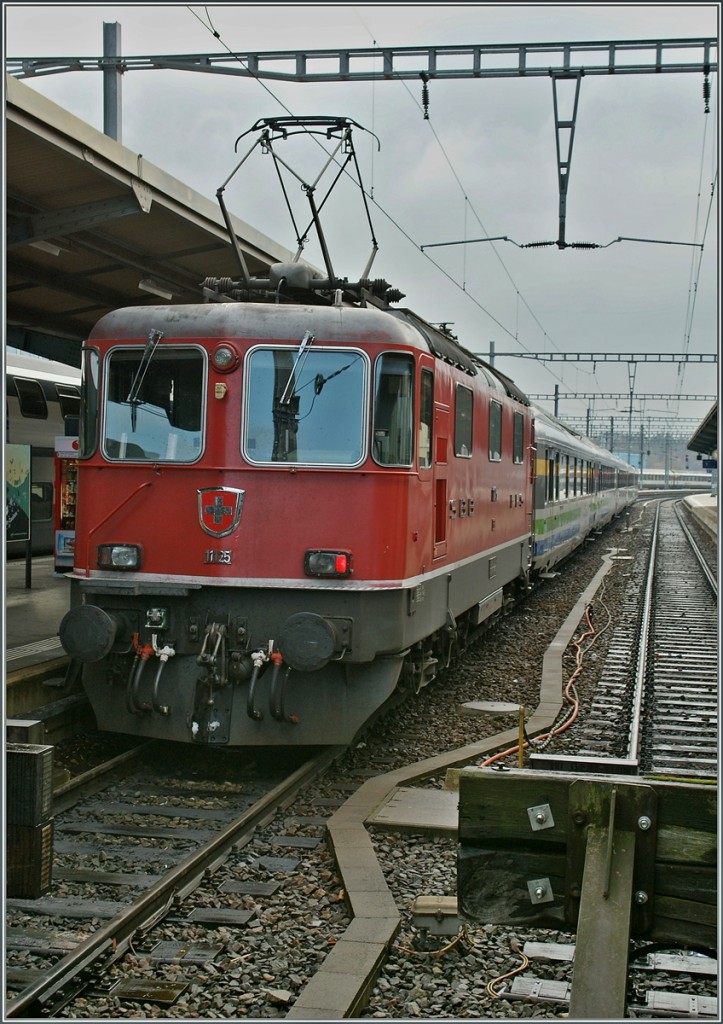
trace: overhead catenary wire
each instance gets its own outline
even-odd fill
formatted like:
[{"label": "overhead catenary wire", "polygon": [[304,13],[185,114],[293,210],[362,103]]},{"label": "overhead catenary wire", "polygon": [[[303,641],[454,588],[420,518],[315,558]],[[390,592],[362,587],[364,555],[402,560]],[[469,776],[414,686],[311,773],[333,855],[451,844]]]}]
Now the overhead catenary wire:
[{"label": "overhead catenary wire", "polygon": [[[436,261],[424,253],[428,261],[456,287],[463,292],[474,305],[488,316],[496,326],[526,351],[532,351],[519,338],[519,330],[510,330],[497,317],[469,292],[464,282],[460,282]],[[208,11],[208,7],[204,7],[206,22],[189,5],[188,11],[214,36],[230,55],[234,57],[248,70],[250,74],[288,114],[293,116],[293,112],[281,101],[259,76],[255,76],[241,56],[224,41],[219,31],[215,28]],[[372,192],[365,194],[369,200],[399,233],[421,253],[422,247],[377,200]],[[542,326],[517,287],[499,254],[495,253],[517,294],[545,336],[554,346],[554,343]],[[437,141],[455,179],[462,189],[461,182],[434,128],[430,125]],[[546,365],[545,370],[564,387],[564,380]],[[482,227],[481,220],[471,206],[475,217]]]},{"label": "overhead catenary wire", "polygon": [[[469,291],[465,263],[462,282],[428,255],[425,250],[376,199],[374,185],[368,194],[360,180],[354,183],[362,193],[389,222],[417,251],[422,252],[433,267],[458,289],[506,335],[517,343],[522,350],[530,353],[531,349],[519,338],[519,307],[521,302],[542,333],[544,340],[559,351],[559,347],[542,325],[514,280],[502,258],[493,245],[495,255],[514,290],[516,302],[516,322],[513,329],[509,328]],[[203,7],[206,17],[205,21],[189,6],[190,13],[221,42],[229,54],[233,55],[287,113],[292,113],[289,109],[259,77],[255,75],[244,60],[223,39],[213,24],[207,7]],[[428,117],[429,94],[427,94],[424,112],[435,139],[463,195],[465,204],[465,234],[467,205],[483,230],[482,221],[471,202],[435,128]],[[564,397],[574,398],[575,394],[560,376],[545,364],[544,369],[564,390]],[[698,262],[697,281],[702,263],[702,255]],[[692,298],[692,308],[695,308],[695,289]],[[640,241],[655,241],[647,239],[634,239]],[[404,80],[400,79],[405,86],[409,90]],[[374,103],[374,91],[371,98]],[[623,241],[622,237],[614,241]],[[418,102],[412,98],[419,108]]]}]

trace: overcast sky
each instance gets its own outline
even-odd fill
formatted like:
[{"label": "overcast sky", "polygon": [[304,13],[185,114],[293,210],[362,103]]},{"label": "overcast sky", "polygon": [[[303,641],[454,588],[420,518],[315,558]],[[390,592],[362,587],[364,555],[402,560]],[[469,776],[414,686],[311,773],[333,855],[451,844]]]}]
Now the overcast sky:
[{"label": "overcast sky", "polygon": [[[421,82],[392,81],[320,85],[256,81],[217,75],[159,71],[127,73],[123,80],[122,143],[211,200],[238,162],[233,143],[260,118],[284,114],[350,116],[367,130],[353,136],[380,249],[369,276],[385,278],[407,295],[403,302],[432,322],[450,322],[463,345],[484,354],[494,342],[497,353],[547,352],[710,353],[718,351],[718,74],[711,75],[711,113],[705,116],[701,74],[590,76],[582,80],[567,199],[566,240],[605,244],[622,235],[705,246],[621,242],[597,251],[519,248],[506,241],[424,249],[432,243],[505,235],[521,244],[558,238],[558,192],[552,88],[550,78],[429,82],[429,120],[423,118]],[[719,36],[718,4],[521,5],[336,4],[92,5],[4,4],[6,56],[102,55],[103,22],[120,22],[124,55],[431,45],[698,38]],[[530,394],[550,394],[560,386],[560,416],[584,416],[589,403],[569,398],[577,392],[629,392],[630,363],[564,363],[505,357],[496,364]],[[643,393],[717,394],[717,365],[645,363],[634,369],[635,413],[701,419],[712,402],[642,401]],[[296,239],[279,189],[258,149],[230,183],[225,199],[234,214],[293,251]],[[362,274],[371,246],[357,189],[344,180],[324,211],[334,271],[353,280]],[[102,131],[102,81],[99,73],[73,73],[23,81]],[[278,153],[310,181],[321,169],[324,157],[290,141]],[[628,401],[594,400],[592,414],[627,422]],[[310,244],[307,257],[320,265],[319,250]],[[238,144],[242,155],[256,136]]]}]

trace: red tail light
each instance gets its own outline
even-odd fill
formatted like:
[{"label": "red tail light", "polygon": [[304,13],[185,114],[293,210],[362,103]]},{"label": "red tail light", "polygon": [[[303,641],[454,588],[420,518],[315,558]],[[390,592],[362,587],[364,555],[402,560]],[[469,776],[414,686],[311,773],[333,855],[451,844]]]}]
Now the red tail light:
[{"label": "red tail light", "polygon": [[304,570],[307,575],[321,577],[348,577],[352,572],[352,557],[350,552],[334,550],[310,550],[305,553],[304,564]]}]

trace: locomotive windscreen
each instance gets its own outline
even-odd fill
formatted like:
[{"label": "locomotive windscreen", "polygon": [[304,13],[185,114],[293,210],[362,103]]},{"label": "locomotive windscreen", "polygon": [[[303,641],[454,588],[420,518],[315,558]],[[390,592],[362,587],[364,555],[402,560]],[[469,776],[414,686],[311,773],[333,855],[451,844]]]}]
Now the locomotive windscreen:
[{"label": "locomotive windscreen", "polygon": [[308,349],[302,362],[294,359],[295,351],[287,348],[262,349],[253,352],[249,360],[245,394],[246,414],[244,449],[249,461],[260,463],[293,462],[321,465],[358,465],[364,457],[364,411],[366,406],[367,362],[363,353],[351,350]]},{"label": "locomotive windscreen", "polygon": [[205,391],[205,362],[203,353],[197,349],[168,347],[157,351],[139,387],[138,372],[144,350],[119,350],[112,353],[109,360],[106,396],[104,452],[110,459],[191,462],[198,458],[201,450],[203,399]]}]

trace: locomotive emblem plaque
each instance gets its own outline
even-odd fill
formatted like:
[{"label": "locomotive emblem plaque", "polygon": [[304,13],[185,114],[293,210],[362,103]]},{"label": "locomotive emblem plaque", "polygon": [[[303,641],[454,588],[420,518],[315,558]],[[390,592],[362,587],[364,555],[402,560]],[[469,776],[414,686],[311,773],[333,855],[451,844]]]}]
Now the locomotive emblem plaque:
[{"label": "locomotive emblem plaque", "polygon": [[236,529],[240,520],[245,491],[239,489],[223,487],[198,488],[198,507],[199,521],[203,530],[212,536],[221,537],[228,535]]}]

